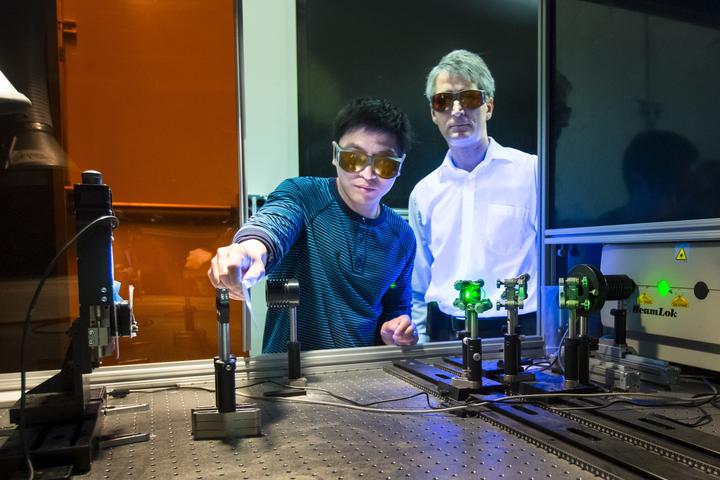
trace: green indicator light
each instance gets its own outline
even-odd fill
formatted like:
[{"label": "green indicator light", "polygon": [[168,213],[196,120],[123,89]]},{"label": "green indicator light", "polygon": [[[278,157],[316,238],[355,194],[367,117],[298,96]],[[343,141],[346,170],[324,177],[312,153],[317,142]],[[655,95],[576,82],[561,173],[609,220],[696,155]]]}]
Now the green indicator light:
[{"label": "green indicator light", "polygon": [[668,281],[664,279],[663,279],[658,282],[657,286],[658,294],[664,297],[667,296],[670,292],[670,285]]}]

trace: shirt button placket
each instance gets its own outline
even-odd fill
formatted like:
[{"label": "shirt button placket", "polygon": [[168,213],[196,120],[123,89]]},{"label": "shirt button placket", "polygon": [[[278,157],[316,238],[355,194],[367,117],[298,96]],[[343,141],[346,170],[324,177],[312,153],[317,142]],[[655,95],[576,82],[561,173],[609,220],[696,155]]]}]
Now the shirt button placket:
[{"label": "shirt button placket", "polygon": [[[472,234],[475,220],[474,203],[474,180],[468,175],[463,183],[462,200],[462,207],[461,212],[465,212],[461,217],[460,258],[463,259],[463,265],[467,266],[468,262],[472,262]],[[466,267],[462,269],[464,279]]]},{"label": "shirt button placket", "polygon": [[366,219],[363,217],[356,231],[354,250],[355,256],[354,269],[356,273],[362,273],[364,265],[365,259],[365,241],[367,230]]}]

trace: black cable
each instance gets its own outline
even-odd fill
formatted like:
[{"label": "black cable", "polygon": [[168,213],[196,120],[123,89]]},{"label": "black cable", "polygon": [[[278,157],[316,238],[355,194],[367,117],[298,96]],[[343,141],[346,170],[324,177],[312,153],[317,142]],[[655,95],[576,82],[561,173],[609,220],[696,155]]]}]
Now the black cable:
[{"label": "black cable", "polygon": [[269,383],[285,388],[301,390],[310,391],[318,391],[326,394],[336,399],[352,404],[356,406],[362,406],[361,404],[353,400],[334,393],[328,390],[317,387],[306,387],[296,386],[284,384],[271,380],[266,380],[260,383]]},{"label": "black cable", "polygon": [[559,356],[555,356],[555,358],[550,362],[545,361],[546,365],[542,365],[539,363],[531,363],[531,367],[537,366],[541,366],[542,367],[536,370],[532,370],[531,373],[540,372],[541,372],[552,369],[552,368],[558,361]]},{"label": "black cable", "polygon": [[426,402],[429,408],[439,408],[431,404],[429,394],[426,392],[418,392],[418,393],[411,395],[403,397],[391,399],[372,402],[364,404],[360,404],[360,406],[371,406],[383,403],[387,403],[405,400],[417,397],[417,396],[424,395],[426,399]]},{"label": "black cable", "polygon": [[701,407],[696,407],[704,414],[699,416],[698,416],[694,422],[687,422],[682,420],[669,417],[668,416],[656,413],[653,413],[652,416],[668,421],[684,426],[691,428],[695,428],[706,425],[710,424],[713,420],[712,415],[705,410]]},{"label": "black cable", "polygon": [[537,365],[543,363],[547,363],[549,362],[549,358],[545,356],[546,357],[538,357],[529,359],[530,365]]},{"label": "black cable", "polygon": [[[404,397],[394,398],[367,403],[362,403],[357,401],[318,387],[303,387],[288,385],[272,380],[262,380],[249,384],[236,386],[236,389],[242,389],[264,384],[273,384],[285,388],[314,391],[322,392],[336,399],[346,402],[355,406],[360,406],[365,407],[383,403],[388,403],[410,399],[424,394],[429,408],[441,408],[431,405],[429,395],[425,392],[421,392]],[[194,389],[213,392],[214,390],[204,387],[200,387],[188,385],[176,385],[178,386],[164,387],[156,389],[148,389],[143,391],[143,389],[114,389],[109,395],[116,398],[123,398],[130,393],[154,393],[162,391],[166,391],[182,389]]]},{"label": "black cable", "polygon": [[[156,388],[150,387],[131,389],[123,389],[117,388],[112,390],[108,395],[117,398],[125,398],[129,393],[150,394],[165,391],[182,390],[180,389],[189,390],[199,390],[214,393],[214,389],[206,387],[190,385],[175,385],[167,387],[160,387]],[[269,380],[263,380],[246,385],[236,386],[236,389],[247,388],[270,382]]]},{"label": "black cable", "polygon": [[[394,398],[383,400],[367,403],[362,403],[335,393],[328,390],[317,387],[302,387],[282,384],[278,382],[270,380],[265,380],[267,381],[257,383],[271,383],[286,388],[299,389],[301,390],[316,391],[324,393],[336,399],[352,404],[352,405],[365,407],[383,403],[389,403],[409,399],[421,395],[425,395],[427,404],[431,408],[437,408],[430,403],[429,395],[425,392],[421,392],[404,397]],[[255,385],[247,385],[249,386],[237,387],[242,388]]]},{"label": "black cable", "polygon": [[[710,388],[711,392],[715,395],[704,401],[694,408],[699,408],[702,415],[697,416],[693,422],[688,422],[678,419],[655,413],[651,414],[653,416],[691,428],[695,428],[708,425],[713,422],[713,416],[701,407],[707,403],[718,409],[717,403],[720,398],[720,394],[711,381],[708,380],[706,376],[698,375],[681,375],[680,378],[699,379]],[[703,397],[708,394],[698,394],[694,397]]]},{"label": "black cable", "polygon": [[62,254],[81,237],[84,233],[92,227],[101,222],[110,219],[114,230],[119,224],[118,218],[112,215],[106,215],[97,218],[89,223],[79,231],[62,247],[49,263],[40,280],[32,296],[24,322],[21,343],[21,357],[20,361],[21,373],[20,419],[19,427],[24,456],[28,467],[28,480],[34,479],[34,471],[26,438],[25,412],[26,408],[26,342],[27,336],[31,323],[31,316],[37,302],[40,293],[44,285]]},{"label": "black cable", "polygon": [[[693,401],[687,402],[667,402],[647,403],[647,401],[637,401],[629,399],[614,399],[605,404],[597,405],[592,405],[585,407],[581,407],[555,408],[558,410],[568,411],[577,410],[592,411],[604,409],[619,403],[629,404],[634,406],[650,408],[672,408],[676,407],[691,408],[698,408],[717,399],[720,395],[720,394],[708,395],[709,397],[698,402]],[[541,405],[545,405],[545,403],[530,400],[526,403],[536,403]]]}]

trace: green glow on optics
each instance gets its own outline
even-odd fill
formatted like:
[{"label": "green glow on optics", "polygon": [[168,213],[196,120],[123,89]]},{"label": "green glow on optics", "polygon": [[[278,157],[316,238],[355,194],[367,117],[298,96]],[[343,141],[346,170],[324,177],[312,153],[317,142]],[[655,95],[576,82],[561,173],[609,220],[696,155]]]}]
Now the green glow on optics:
[{"label": "green glow on optics", "polygon": [[658,292],[661,296],[665,297],[666,296],[670,293],[670,285],[668,281],[664,279],[663,279],[658,282],[657,287]]},{"label": "green glow on optics", "polygon": [[475,303],[477,300],[479,296],[477,290],[476,290],[472,288],[468,288],[468,289],[464,291],[464,299],[466,303]]},{"label": "green glow on optics", "polygon": [[464,286],[462,290],[461,295],[465,304],[475,304],[479,302],[483,297],[482,293],[482,289],[479,285],[470,283]]}]

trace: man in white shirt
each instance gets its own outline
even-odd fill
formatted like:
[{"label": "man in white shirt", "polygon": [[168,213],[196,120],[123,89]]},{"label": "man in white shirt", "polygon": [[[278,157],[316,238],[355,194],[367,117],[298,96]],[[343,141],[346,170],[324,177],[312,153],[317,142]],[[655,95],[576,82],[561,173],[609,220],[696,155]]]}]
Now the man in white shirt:
[{"label": "man in white shirt", "polygon": [[[537,299],[537,254],[536,250],[538,161],[536,156],[502,146],[487,134],[487,123],[493,115],[495,82],[482,57],[465,50],[455,50],[444,56],[428,75],[425,94],[430,103],[431,117],[448,144],[449,149],[441,165],[417,184],[411,194],[409,204],[409,220],[418,241],[412,282],[413,296],[413,321],[417,327],[421,341],[454,339],[454,331],[462,330],[462,321],[458,322],[452,317],[462,318],[463,312],[452,305],[458,294],[454,288],[454,281],[483,279],[488,296],[495,306],[502,291],[496,287],[496,281],[529,273],[528,295],[520,319],[523,334],[535,333],[535,315]],[[504,309],[499,312],[494,308],[480,315],[481,332],[494,332],[497,337],[506,317]],[[432,316],[428,321],[428,303],[431,307]]]}]

